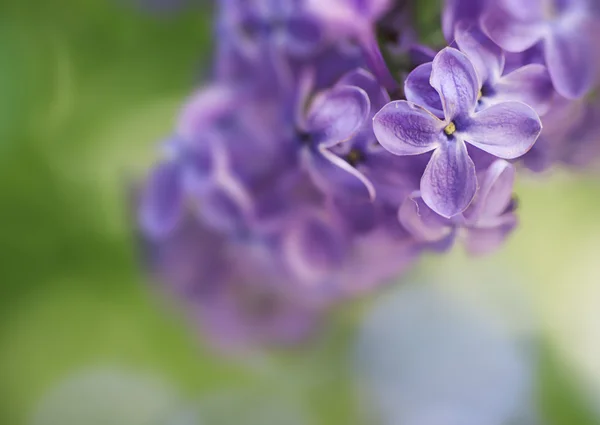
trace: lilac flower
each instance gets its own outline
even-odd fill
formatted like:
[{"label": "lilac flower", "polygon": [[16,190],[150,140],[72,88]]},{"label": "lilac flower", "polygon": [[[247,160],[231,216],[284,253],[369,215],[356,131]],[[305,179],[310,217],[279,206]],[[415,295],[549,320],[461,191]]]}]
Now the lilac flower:
[{"label": "lilac flower", "polygon": [[374,24],[390,9],[392,2],[388,0],[357,1],[353,0],[306,0],[307,8],[326,23],[325,28],[331,38],[345,37],[357,41],[363,52],[368,67],[378,79],[382,85],[389,89],[397,88],[397,83],[391,73],[381,52],[375,32]]},{"label": "lilac flower", "polygon": [[293,278],[278,261],[274,261],[267,245],[256,241],[235,241],[188,216],[183,221],[178,230],[162,241],[146,240],[147,260],[154,276],[169,283],[168,288],[173,296],[182,301],[186,309],[214,345],[218,348],[227,350],[262,344],[291,344],[303,341],[314,329],[320,315],[318,303],[303,296],[300,290],[302,285],[294,285]]},{"label": "lilac flower", "polygon": [[590,90],[597,78],[600,56],[597,48],[599,15],[594,0],[531,0],[523,2],[517,2],[510,0],[497,0],[489,4],[481,19],[482,28],[497,45],[510,52],[523,52],[539,43],[543,44],[545,60],[556,90],[562,95],[569,98],[578,98],[584,96]]},{"label": "lilac flower", "polygon": [[242,50],[249,54],[259,54],[265,47],[272,47],[292,56],[303,57],[314,55],[322,47],[323,39],[322,28],[317,17],[306,9],[304,5],[304,0],[227,0],[221,2],[222,12],[221,11],[222,21],[227,32],[235,37],[236,41],[242,45]]},{"label": "lilac flower", "polygon": [[479,82],[474,66],[464,54],[453,48],[446,48],[437,55],[432,64],[431,84],[440,95],[445,119],[440,119],[431,112],[411,102],[403,101],[391,102],[374,117],[374,131],[381,145],[395,155],[416,155],[434,151],[422,178],[421,191],[424,202],[437,213],[448,218],[460,213],[469,206],[477,189],[477,182],[474,163],[469,156],[465,141],[497,157],[508,159],[520,157],[532,147],[541,131],[541,124],[538,116],[532,108],[520,102],[504,102],[476,112]]},{"label": "lilac flower", "polygon": [[454,33],[457,23],[461,21],[467,23],[468,25],[477,24],[481,14],[490,0],[445,0],[444,8],[442,16],[442,31],[448,43],[452,43],[454,39]]},{"label": "lilac flower", "polygon": [[557,98],[553,103],[552,108],[542,119],[544,128],[538,140],[532,149],[522,158],[525,166],[535,172],[545,171],[556,165],[562,164],[573,167],[582,168],[594,162],[600,153],[600,131],[599,110],[597,102],[591,103],[586,99],[570,100],[563,98]]},{"label": "lilac flower", "polygon": [[426,205],[418,192],[414,194],[406,200],[399,210],[399,219],[406,229],[418,240],[431,245],[435,249],[445,250],[449,248],[457,237],[464,238],[467,251],[472,254],[486,254],[497,248],[515,228],[517,224],[517,219],[514,211],[516,206],[512,197],[515,175],[515,170],[513,166],[504,160],[496,160],[480,178],[481,185],[473,202],[465,212],[449,219],[439,216]]},{"label": "lilac flower", "polygon": [[311,175],[315,183],[325,191],[334,191],[341,186],[355,192],[361,192],[365,198],[374,198],[374,192],[372,186],[369,181],[346,161],[332,153],[330,149],[353,138],[362,127],[368,117],[370,105],[367,93],[356,87],[340,86],[320,94],[311,104],[305,122],[300,124],[300,143],[305,142],[306,148],[302,150],[304,163]]},{"label": "lilac flower", "polygon": [[[553,86],[546,68],[540,64],[528,64],[504,75],[505,63],[505,53],[476,27],[463,21],[457,24],[455,31],[455,43],[462,52],[467,55],[474,67],[479,80],[478,111],[493,105],[508,101],[519,101],[531,106],[538,114],[543,115],[549,109],[554,93]],[[442,105],[438,94],[429,83],[432,67],[432,63],[426,63],[416,68],[407,78],[405,84],[405,92],[408,100],[427,107],[438,116],[443,117]]]}]

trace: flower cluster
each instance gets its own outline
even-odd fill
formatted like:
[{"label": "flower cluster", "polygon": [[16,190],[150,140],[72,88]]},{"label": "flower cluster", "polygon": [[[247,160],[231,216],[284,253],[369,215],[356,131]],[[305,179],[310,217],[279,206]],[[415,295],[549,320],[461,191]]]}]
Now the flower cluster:
[{"label": "flower cluster", "polygon": [[445,252],[460,238],[472,254],[486,253],[500,245],[517,225],[513,192],[516,166],[539,172],[557,163],[583,165],[591,160],[600,145],[599,109],[594,97],[600,46],[596,32],[600,11],[594,0],[447,0],[442,15],[442,27],[449,46],[437,51],[418,44],[412,23],[413,3],[409,0],[220,0],[217,5],[215,57],[211,80],[186,102],[172,136],[162,144],[162,158],[150,173],[141,197],[139,216],[150,268],[187,305],[192,316],[219,345],[294,343],[310,334],[324,310],[336,301],[361,294],[388,282],[412,264],[425,251]]}]

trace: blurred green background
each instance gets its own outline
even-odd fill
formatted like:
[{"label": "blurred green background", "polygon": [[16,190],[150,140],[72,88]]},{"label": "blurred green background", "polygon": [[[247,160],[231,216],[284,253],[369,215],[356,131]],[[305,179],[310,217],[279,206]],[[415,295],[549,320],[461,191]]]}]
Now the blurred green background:
[{"label": "blurred green background", "polygon": [[[173,311],[145,288],[137,262],[127,202],[126,184],[152,162],[155,144],[168,133],[180,106],[201,76],[211,48],[210,11],[199,6],[177,14],[160,15],[128,5],[125,0],[0,0],[0,424],[25,425],[39,400],[54,384],[76,372],[98,367],[115,367],[153,375],[175,387],[185,400],[216,389],[249,388],[286,394],[304,405],[318,424],[356,424],[345,360],[360,307],[352,305],[334,315],[321,344],[292,353],[234,363],[215,357]],[[561,174],[538,180],[524,177],[521,182],[522,226],[504,249],[494,256],[473,261],[458,252],[445,257],[428,257],[408,276],[483,276],[505,272],[517,278],[531,297],[541,328],[540,343],[543,348],[540,397],[549,424],[579,425],[598,423],[591,411],[600,401],[600,261],[600,181],[596,175],[573,178]]]}]

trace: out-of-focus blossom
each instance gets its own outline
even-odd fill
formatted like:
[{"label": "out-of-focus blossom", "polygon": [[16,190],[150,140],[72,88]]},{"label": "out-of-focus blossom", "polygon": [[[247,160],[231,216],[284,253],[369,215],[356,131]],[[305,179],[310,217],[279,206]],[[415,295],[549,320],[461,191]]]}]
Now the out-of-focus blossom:
[{"label": "out-of-focus blossom", "polygon": [[477,190],[476,168],[467,152],[465,141],[497,157],[508,159],[520,157],[532,147],[541,130],[541,124],[538,116],[532,108],[525,104],[517,102],[502,102],[476,112],[479,94],[479,79],[472,64],[464,54],[455,49],[446,48],[437,55],[432,64],[431,83],[440,96],[445,118],[440,119],[431,112],[412,102],[398,101],[390,103],[374,117],[374,129],[379,142],[391,152],[397,155],[417,155],[434,151],[421,182],[421,195],[426,204],[441,216],[449,218],[464,211],[470,204]]},{"label": "out-of-focus blossom", "polygon": [[511,0],[497,0],[489,3],[481,19],[482,27],[492,40],[505,50],[512,52],[524,52],[539,43],[543,44],[545,61],[556,90],[562,95],[569,98],[579,98],[587,94],[597,80],[598,67],[600,58],[596,44],[599,36],[598,27],[600,20],[599,10],[595,0],[534,0],[522,2]]}]

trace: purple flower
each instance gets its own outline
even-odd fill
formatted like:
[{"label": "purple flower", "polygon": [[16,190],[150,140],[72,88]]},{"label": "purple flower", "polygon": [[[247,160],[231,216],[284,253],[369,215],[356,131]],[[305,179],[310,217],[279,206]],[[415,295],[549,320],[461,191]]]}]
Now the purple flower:
[{"label": "purple flower", "polygon": [[233,36],[244,52],[253,55],[260,55],[261,51],[268,47],[274,48],[291,56],[302,57],[312,56],[319,51],[323,44],[323,36],[321,24],[315,15],[308,12],[304,5],[304,0],[229,0],[221,2],[222,11],[221,12],[222,26],[225,30],[225,35]]},{"label": "purple flower", "polygon": [[477,24],[478,21],[481,14],[489,0],[445,0],[444,10],[442,16],[442,27],[443,33],[448,43],[451,43],[454,39],[454,33],[457,23],[461,21],[471,24]]},{"label": "purple flower", "polygon": [[597,47],[599,20],[598,11],[594,0],[529,0],[525,1],[497,0],[489,4],[481,19],[482,28],[497,45],[510,52],[523,52],[539,43],[543,44],[545,61],[556,90],[562,95],[569,98],[578,98],[584,96],[590,90],[597,78],[600,55]]},{"label": "purple flower", "polygon": [[204,333],[217,348],[227,350],[257,345],[287,345],[301,342],[312,334],[320,316],[320,303],[301,291],[303,287],[286,270],[282,263],[274,260],[273,254],[268,245],[259,241],[236,240],[215,231],[193,217],[187,216],[177,230],[161,241],[145,239],[145,248],[148,253],[146,260],[154,276],[169,285],[164,288],[181,302],[193,320],[197,322]]},{"label": "purple flower", "polygon": [[[455,35],[455,41],[459,49],[468,56],[475,69],[479,82],[479,93],[477,110],[482,110],[492,105],[509,101],[519,101],[531,106],[538,114],[543,115],[549,109],[554,93],[553,86],[546,68],[539,64],[528,64],[504,75],[505,61],[505,53],[476,27],[463,21],[456,26]],[[438,94],[429,83],[432,67],[432,63],[426,63],[416,68],[407,78],[405,84],[405,92],[408,100],[427,107],[438,116],[443,117],[442,105]]]},{"label": "purple flower", "polygon": [[354,196],[370,199],[375,197],[374,188],[365,176],[354,168],[350,161],[335,154],[333,150],[354,138],[367,122],[371,109],[369,97],[365,91],[359,87],[346,85],[339,85],[318,95],[311,103],[305,121],[300,123],[299,143],[304,143],[305,147],[302,151],[303,161],[314,181],[323,191],[330,193],[344,193]]},{"label": "purple flower", "polygon": [[538,140],[532,149],[522,159],[526,167],[535,172],[547,171],[552,166],[562,164],[573,167],[582,168],[588,165],[597,159],[600,153],[600,111],[597,103],[590,103],[587,99],[570,100],[563,98],[557,98],[549,112],[542,119],[544,128]]},{"label": "purple flower", "polygon": [[532,147],[541,131],[541,120],[532,108],[520,102],[504,102],[476,112],[478,104],[479,82],[474,66],[464,54],[453,48],[444,48],[433,61],[430,84],[437,90],[442,102],[444,119],[440,119],[431,112],[411,102],[397,101],[386,105],[374,118],[374,131],[381,145],[392,153],[398,155],[416,155],[434,151],[421,180],[421,194],[426,204],[440,215],[449,218],[464,211],[470,204],[477,189],[475,166],[467,151],[466,142],[499,158],[512,159],[522,156]]},{"label": "purple flower", "polygon": [[473,202],[464,213],[448,219],[438,215],[426,205],[418,192],[414,194],[404,202],[399,211],[399,219],[406,229],[418,240],[428,244],[434,249],[444,250],[450,247],[458,235],[464,239],[467,251],[472,254],[486,254],[497,248],[515,228],[517,224],[517,219],[514,211],[516,206],[512,196],[515,177],[515,170],[513,166],[504,160],[496,160],[480,178],[480,187]]},{"label": "purple flower", "polygon": [[325,24],[325,30],[328,34],[329,38],[334,40],[342,37],[356,41],[361,48],[367,65],[383,86],[389,89],[397,88],[397,83],[390,71],[381,52],[374,28],[376,22],[390,9],[392,4],[391,0],[306,0],[307,9],[320,18]]}]

